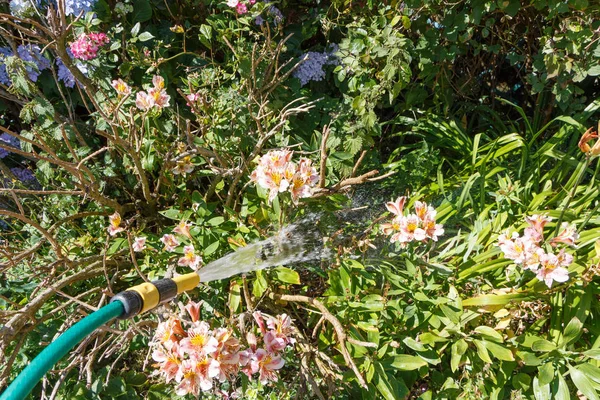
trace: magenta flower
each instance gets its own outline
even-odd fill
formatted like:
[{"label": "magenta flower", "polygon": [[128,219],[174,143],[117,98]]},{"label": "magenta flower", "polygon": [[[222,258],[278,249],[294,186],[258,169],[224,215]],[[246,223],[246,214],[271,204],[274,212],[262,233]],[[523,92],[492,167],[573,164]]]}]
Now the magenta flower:
[{"label": "magenta flower", "polygon": [[109,40],[107,36],[103,33],[92,33],[88,34],[81,34],[74,42],[70,43],[70,49],[74,58],[84,60],[91,60],[97,57],[97,53],[100,47],[108,44]]}]

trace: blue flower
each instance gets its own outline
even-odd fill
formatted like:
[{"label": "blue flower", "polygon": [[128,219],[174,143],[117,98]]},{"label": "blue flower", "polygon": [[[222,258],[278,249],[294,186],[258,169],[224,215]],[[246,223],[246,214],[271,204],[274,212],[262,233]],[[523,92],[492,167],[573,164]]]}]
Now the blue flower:
[{"label": "blue flower", "polygon": [[[7,133],[3,133],[0,137],[0,141],[4,144],[20,149],[20,142],[18,138],[12,136]],[[0,147],[0,159],[4,158],[11,152]]]},{"label": "blue flower", "polygon": [[13,56],[13,53],[11,49],[7,47],[1,47],[0,50],[0,83],[1,83],[9,87],[12,83],[6,69],[5,61],[4,60],[6,57]]},{"label": "blue flower", "polygon": [[336,65],[340,62],[335,55],[338,46],[334,45],[332,51],[316,52],[308,52],[303,57],[304,60],[294,72],[294,76],[300,80],[302,87],[311,81],[322,81],[325,77],[325,72],[323,68],[326,65]]},{"label": "blue flower", "polygon": [[50,68],[50,61],[41,54],[39,45],[20,45],[17,49],[18,56],[25,62],[31,63],[25,67],[27,73],[31,81],[35,82],[40,74],[42,70]]},{"label": "blue flower", "polygon": [[91,12],[97,0],[65,0],[65,14],[68,15],[79,16],[83,11],[83,15],[88,12]]},{"label": "blue flower", "polygon": [[37,181],[33,173],[30,169],[16,167],[10,169],[13,174],[20,181],[24,183],[29,183],[33,181]]},{"label": "blue flower", "polygon": [[24,18],[29,17],[34,15],[35,10],[40,4],[39,0],[11,0],[9,4],[11,14],[17,17]]}]

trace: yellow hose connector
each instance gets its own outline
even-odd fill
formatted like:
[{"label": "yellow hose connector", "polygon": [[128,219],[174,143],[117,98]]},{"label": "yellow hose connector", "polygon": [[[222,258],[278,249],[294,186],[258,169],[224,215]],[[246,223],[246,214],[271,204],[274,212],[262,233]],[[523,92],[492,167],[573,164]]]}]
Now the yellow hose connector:
[{"label": "yellow hose connector", "polygon": [[151,283],[147,282],[142,284],[132,287],[126,290],[138,292],[137,293],[142,297],[143,305],[142,309],[139,313],[143,313],[154,308],[159,304],[160,296],[159,292],[156,286]]},{"label": "yellow hose connector", "polygon": [[178,276],[171,279],[177,284],[177,295],[182,293],[193,289],[199,285],[200,281],[200,277],[197,273],[194,272]]}]

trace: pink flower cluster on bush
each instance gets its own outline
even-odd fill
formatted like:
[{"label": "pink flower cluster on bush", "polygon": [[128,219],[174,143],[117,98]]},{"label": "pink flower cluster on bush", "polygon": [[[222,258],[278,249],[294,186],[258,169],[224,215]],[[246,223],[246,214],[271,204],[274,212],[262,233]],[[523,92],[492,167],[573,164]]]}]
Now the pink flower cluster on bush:
[{"label": "pink flower cluster on bush", "polygon": [[251,332],[246,335],[248,347],[244,349],[231,328],[219,328],[212,330],[208,323],[199,320],[200,314],[200,303],[191,302],[185,308],[191,320],[186,320],[184,315],[174,316],[159,324],[152,345],[153,350],[152,357],[157,363],[153,365],[158,369],[154,373],[164,378],[167,383],[173,381],[177,384],[175,392],[179,395],[192,394],[197,397],[200,392],[210,391],[215,386],[215,380],[222,383],[235,380],[240,370],[250,378],[257,374],[259,379],[263,384],[278,380],[277,372],[285,363],[280,353],[289,345],[293,344],[291,320],[286,314],[266,318],[258,311],[253,314],[259,328],[258,336]]},{"label": "pink flower cluster on bush", "polygon": [[386,208],[395,215],[391,223],[386,223],[381,226],[385,235],[392,235],[390,239],[391,243],[398,242],[403,246],[413,241],[426,242],[430,239],[436,241],[444,232],[443,225],[436,223],[436,211],[424,202],[416,201],[414,206],[415,212],[404,216],[404,207],[407,197],[403,196],[396,198],[396,201],[386,203]]},{"label": "pink flower cluster on bush", "polygon": [[243,15],[247,13],[250,7],[256,3],[256,0],[241,1],[239,0],[227,0],[227,5],[232,8],[235,8],[237,13],[240,15]]},{"label": "pink flower cluster on bush", "polygon": [[77,38],[74,42],[70,43],[70,49],[74,58],[84,60],[91,60],[97,58],[97,53],[100,47],[109,43],[108,37],[103,33],[94,33],[86,34],[84,33]]},{"label": "pink flower cluster on bush", "polygon": [[255,182],[260,186],[269,190],[268,202],[271,203],[278,193],[288,191],[291,193],[292,200],[296,205],[299,198],[311,197],[313,188],[319,180],[319,176],[310,159],[300,158],[298,165],[291,161],[293,153],[287,150],[281,150],[279,151],[270,151],[260,158],[258,166],[251,174],[251,181]]},{"label": "pink flower cluster on bush", "polygon": [[552,287],[553,281],[560,282],[566,282],[569,278],[567,267],[573,262],[573,256],[567,253],[562,249],[556,254],[551,251],[547,252],[542,247],[545,243],[550,246],[543,246],[547,249],[556,247],[560,244],[574,246],[576,241],[579,237],[574,226],[567,223],[561,225],[562,230],[557,236],[548,242],[544,242],[543,230],[545,225],[553,219],[539,214],[524,218],[528,224],[522,237],[516,231],[510,235],[508,231],[498,237],[498,245],[503,252],[505,258],[511,259],[525,270],[530,270],[535,273],[538,279],[545,282],[548,288]]}]

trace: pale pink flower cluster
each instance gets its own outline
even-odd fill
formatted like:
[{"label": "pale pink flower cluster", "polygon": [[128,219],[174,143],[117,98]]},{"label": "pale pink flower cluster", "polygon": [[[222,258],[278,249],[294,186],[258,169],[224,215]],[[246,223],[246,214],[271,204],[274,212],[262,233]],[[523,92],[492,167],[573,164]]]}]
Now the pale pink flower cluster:
[{"label": "pale pink flower cluster", "polygon": [[108,37],[103,33],[94,33],[86,34],[84,33],[77,38],[74,42],[70,43],[70,49],[74,58],[84,60],[91,60],[97,57],[97,53],[100,47],[109,43]]},{"label": "pale pink flower cluster", "polygon": [[125,230],[126,229],[120,226],[122,221],[120,214],[116,212],[110,216],[109,217],[109,225],[107,229],[110,236],[115,236],[116,234]]},{"label": "pale pink flower cluster", "polygon": [[154,108],[161,109],[169,106],[170,97],[164,88],[164,79],[159,75],[155,75],[153,78],[153,87],[147,91],[141,91],[136,94],[136,105],[140,110],[147,111]]},{"label": "pale pink flower cluster", "polygon": [[545,242],[551,246],[543,246],[547,249],[556,247],[560,244],[574,246],[576,241],[579,237],[574,226],[567,223],[562,224],[560,233],[554,238],[547,242],[544,241],[543,230],[545,225],[553,219],[539,214],[524,218],[528,225],[521,237],[516,231],[511,234],[507,232],[499,236],[498,245],[503,252],[505,258],[513,260],[515,264],[521,265],[524,270],[530,270],[535,273],[538,279],[545,282],[548,287],[552,287],[553,281],[560,282],[566,282],[569,278],[567,267],[573,262],[573,256],[567,253],[561,248],[557,255],[553,251],[547,252],[542,247]]},{"label": "pale pink flower cluster", "polygon": [[247,13],[250,7],[256,3],[256,0],[241,1],[239,0],[227,0],[227,5],[232,8],[235,8],[237,13],[240,15],[243,15]]},{"label": "pale pink flower cluster", "polygon": [[250,176],[251,180],[269,191],[268,201],[271,203],[278,193],[288,191],[291,193],[292,201],[297,204],[299,198],[304,198],[312,196],[314,186],[318,183],[319,177],[310,159],[301,158],[297,164],[291,161],[293,153],[287,150],[275,150],[269,152],[261,157],[257,167]]},{"label": "pale pink flower cluster", "polygon": [[386,207],[394,216],[391,222],[380,225],[384,234],[391,235],[390,241],[399,243],[404,247],[409,243],[414,241],[421,242],[426,242],[430,239],[436,241],[444,233],[443,224],[436,224],[436,213],[435,209],[424,202],[416,201],[414,205],[415,212],[404,216],[404,206],[407,199],[406,195],[396,198],[396,201],[386,203]]},{"label": "pale pink flower cluster", "polygon": [[260,312],[255,312],[254,317],[259,327],[258,337],[262,339],[262,347],[259,347],[259,340],[253,332],[247,332],[248,347],[244,349],[234,334],[233,329],[225,328],[210,329],[209,324],[200,320],[200,303],[190,302],[185,308],[189,316],[189,321],[184,315],[174,316],[159,324],[151,345],[153,349],[152,358],[156,361],[154,374],[162,376],[167,383],[174,381],[176,385],[176,393],[181,396],[188,394],[196,396],[203,392],[218,390],[219,383],[234,380],[240,371],[251,377],[257,374],[260,381],[264,384],[278,379],[276,371],[283,367],[284,363],[281,353],[287,346],[294,343],[291,321],[285,314],[272,318],[264,318]]}]

